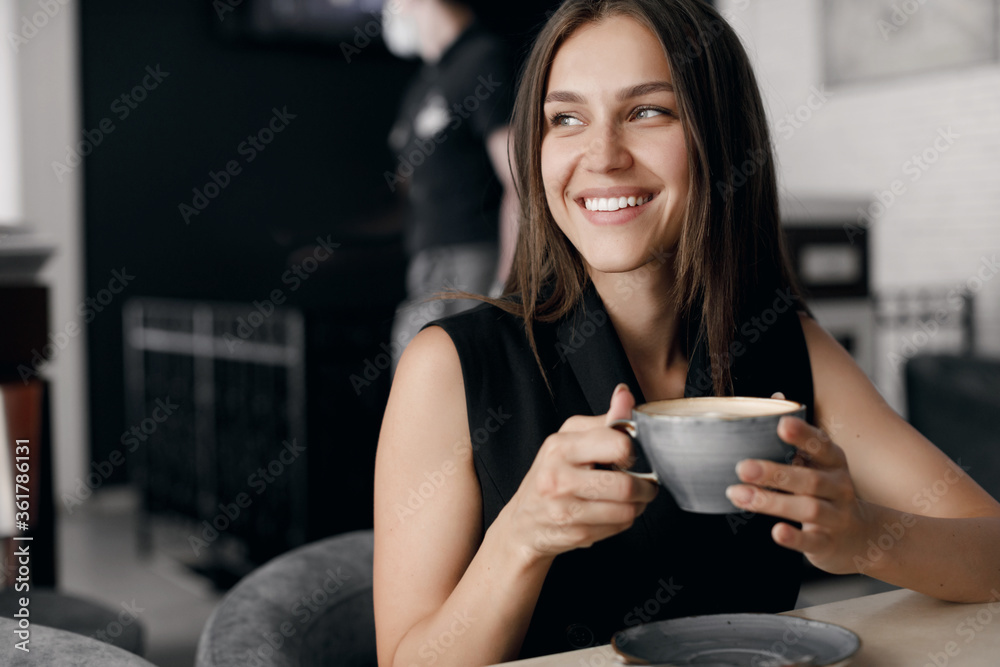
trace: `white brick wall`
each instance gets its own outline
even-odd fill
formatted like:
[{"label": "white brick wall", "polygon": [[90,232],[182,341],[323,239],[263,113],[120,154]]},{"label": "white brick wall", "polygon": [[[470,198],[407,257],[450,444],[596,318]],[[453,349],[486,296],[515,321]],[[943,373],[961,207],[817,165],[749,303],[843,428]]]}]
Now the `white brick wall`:
[{"label": "white brick wall", "polygon": [[[907,190],[871,226],[872,276],[874,289],[935,285],[953,286],[973,279],[973,288],[984,257],[1000,256],[1000,63],[963,67],[827,88],[830,99],[790,135],[786,125],[778,132],[780,120],[807,102],[812,88],[822,88],[821,0],[718,0],[717,5],[741,35],[754,62],[775,132],[781,190],[787,197],[872,199],[899,178]],[[981,352],[1000,355],[1000,277],[990,277],[977,292],[978,339]],[[947,150],[915,180],[911,158],[932,147],[940,129],[959,135]],[[894,377],[876,377],[877,383],[893,404],[900,407]]]}]

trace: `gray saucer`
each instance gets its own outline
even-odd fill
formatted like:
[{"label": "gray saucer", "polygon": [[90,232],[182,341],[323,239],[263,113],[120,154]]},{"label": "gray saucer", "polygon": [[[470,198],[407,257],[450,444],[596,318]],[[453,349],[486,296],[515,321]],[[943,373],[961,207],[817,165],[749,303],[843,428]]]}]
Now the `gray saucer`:
[{"label": "gray saucer", "polygon": [[788,616],[765,614],[722,614],[680,618],[641,625],[616,633],[612,639],[612,646],[625,664],[674,666],[728,667],[843,666],[860,649],[860,640],[856,634],[840,626]]}]

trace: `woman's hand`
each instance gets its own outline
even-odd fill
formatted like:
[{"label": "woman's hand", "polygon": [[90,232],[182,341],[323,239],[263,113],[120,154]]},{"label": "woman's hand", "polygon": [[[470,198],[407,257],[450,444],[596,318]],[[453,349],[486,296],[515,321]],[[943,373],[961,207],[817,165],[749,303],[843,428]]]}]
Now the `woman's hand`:
[{"label": "woman's hand", "polygon": [[517,492],[505,508],[514,544],[530,561],[552,558],[560,553],[592,544],[629,528],[657,493],[659,487],[651,481],[636,478],[624,472],[594,468],[596,464],[610,464],[627,468],[634,462],[633,445],[628,436],[608,426],[613,420],[630,417],[635,400],[625,384],[619,384],[613,393],[608,413],[600,416],[573,416],[544,441]]},{"label": "woman's hand", "polygon": [[798,418],[785,416],[779,421],[777,432],[780,438],[799,449],[791,465],[753,459],[742,460],[737,466],[737,473],[743,484],[730,486],[726,494],[734,504],[751,511],[774,516],[801,523],[801,529],[786,523],[777,523],[772,530],[772,537],[779,545],[802,552],[816,567],[835,574],[856,573],[855,557],[864,552],[873,527],[877,524],[878,507],[857,497],[844,452],[825,432]]}]

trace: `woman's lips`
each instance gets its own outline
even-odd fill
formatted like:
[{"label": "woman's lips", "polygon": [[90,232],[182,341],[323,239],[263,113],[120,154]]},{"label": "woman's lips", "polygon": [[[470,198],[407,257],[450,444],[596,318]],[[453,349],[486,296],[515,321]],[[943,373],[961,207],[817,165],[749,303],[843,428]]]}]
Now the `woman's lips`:
[{"label": "woman's lips", "polygon": [[607,211],[589,210],[586,206],[584,199],[580,198],[576,202],[582,213],[592,224],[600,226],[622,225],[627,223],[639,216],[648,208],[650,202],[656,198],[657,193],[653,193],[647,196],[646,200],[642,205],[629,206],[613,211]]}]

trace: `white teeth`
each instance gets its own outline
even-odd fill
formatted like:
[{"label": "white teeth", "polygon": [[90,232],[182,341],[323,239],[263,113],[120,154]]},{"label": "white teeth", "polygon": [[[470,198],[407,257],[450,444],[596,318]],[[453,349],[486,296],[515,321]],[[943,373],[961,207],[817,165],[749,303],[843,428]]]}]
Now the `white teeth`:
[{"label": "white teeth", "polygon": [[647,196],[635,196],[611,198],[593,198],[584,200],[585,207],[589,210],[598,211],[616,211],[623,208],[639,206],[643,205],[653,198],[651,194]]}]

